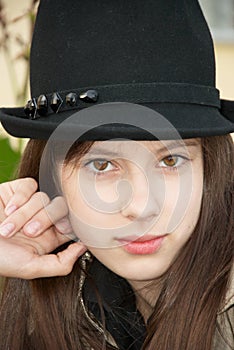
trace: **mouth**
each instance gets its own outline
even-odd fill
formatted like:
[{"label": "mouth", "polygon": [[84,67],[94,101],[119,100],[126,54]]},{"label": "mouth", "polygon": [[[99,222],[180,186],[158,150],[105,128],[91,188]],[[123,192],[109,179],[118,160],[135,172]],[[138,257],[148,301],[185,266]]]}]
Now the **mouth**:
[{"label": "mouth", "polygon": [[160,249],[163,242],[167,235],[168,234],[164,234],[164,235],[157,236],[153,235],[145,235],[141,237],[133,236],[128,236],[117,240],[121,245],[124,250],[131,254],[141,255],[146,254],[152,254],[159,250]]}]

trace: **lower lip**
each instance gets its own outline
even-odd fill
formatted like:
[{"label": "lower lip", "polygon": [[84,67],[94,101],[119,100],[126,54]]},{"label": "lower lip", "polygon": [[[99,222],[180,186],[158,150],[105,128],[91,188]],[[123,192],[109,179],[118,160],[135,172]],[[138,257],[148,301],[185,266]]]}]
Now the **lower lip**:
[{"label": "lower lip", "polygon": [[120,241],[122,245],[123,244],[122,248],[129,253],[134,254],[141,255],[146,254],[150,254],[154,253],[159,250],[165,237],[166,236],[162,236],[151,240],[145,241],[133,241],[129,242],[122,240]]}]

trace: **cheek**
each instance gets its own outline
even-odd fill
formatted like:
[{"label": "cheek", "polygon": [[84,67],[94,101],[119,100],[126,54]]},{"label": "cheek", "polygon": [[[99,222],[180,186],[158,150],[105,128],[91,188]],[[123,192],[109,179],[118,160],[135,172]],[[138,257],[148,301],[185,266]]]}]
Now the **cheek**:
[{"label": "cheek", "polygon": [[[69,188],[66,184],[65,192],[67,196],[71,203],[76,203],[76,208],[78,204],[82,212],[92,213],[95,217],[97,213],[102,213],[111,214],[117,211],[119,208],[120,203],[119,188],[120,179],[103,179],[103,176],[95,176],[91,175],[85,171],[79,170],[76,175],[74,174],[70,179],[70,183]],[[74,194],[72,189],[76,189],[76,192]],[[71,190],[71,184],[73,183],[72,188]]]},{"label": "cheek", "polygon": [[200,210],[202,197],[203,187],[203,177],[202,172],[194,172],[194,171],[190,174],[184,174],[178,177],[177,181],[167,182],[166,187],[166,191],[164,205],[161,212],[160,218],[164,223],[164,228],[165,232],[171,233],[179,229],[192,231],[198,219],[199,214]]},{"label": "cheek", "polygon": [[188,204],[188,206],[185,212],[184,218],[182,223],[189,232],[192,232],[198,220],[200,212],[202,200],[203,187],[203,183],[202,178],[200,182],[199,180],[194,186],[193,190],[191,191],[191,195],[190,200]]},{"label": "cheek", "polygon": [[66,198],[70,213],[73,215],[73,220],[78,219],[76,221],[87,225],[87,227],[90,225],[97,227],[104,228],[113,228],[113,220],[115,215],[107,215],[105,204],[110,204],[105,201],[96,194],[98,196],[87,196],[84,192],[77,189],[74,191],[72,191],[67,188],[66,194]]},{"label": "cheek", "polygon": [[115,246],[119,244],[114,240],[114,236],[116,236],[116,228],[119,228],[121,222],[118,213],[112,213],[106,212],[110,206],[110,203],[104,202],[99,196],[95,197],[85,196],[83,191],[80,191],[81,186],[75,186],[76,181],[71,178],[67,181],[66,181],[63,188],[69,209],[69,216],[72,226],[74,234],[87,246],[102,248],[111,247]]},{"label": "cheek", "polygon": [[99,205],[103,203],[103,205],[108,204],[112,204],[118,201],[119,196],[118,195],[117,187],[117,183],[108,181],[110,182],[105,181],[104,183],[101,181],[97,181],[99,180],[95,181],[95,185],[94,190],[92,194],[90,194],[94,202],[96,198],[97,204],[98,205],[99,203]]},{"label": "cheek", "polygon": [[190,188],[186,187],[188,188],[184,191],[187,191],[187,196],[186,193],[182,195],[181,206],[183,208],[180,222],[178,226],[181,230],[183,232],[187,232],[185,233],[191,234],[198,220],[201,207],[203,190],[203,178],[202,174],[197,173],[194,173],[192,185]]}]

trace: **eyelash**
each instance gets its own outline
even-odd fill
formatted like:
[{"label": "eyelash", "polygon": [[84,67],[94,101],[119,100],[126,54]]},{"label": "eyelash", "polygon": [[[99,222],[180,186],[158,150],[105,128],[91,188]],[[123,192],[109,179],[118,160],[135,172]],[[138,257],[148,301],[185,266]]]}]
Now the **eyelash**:
[{"label": "eyelash", "polygon": [[[166,168],[167,171],[178,171],[176,170],[184,165],[184,163],[185,163],[190,160],[190,159],[184,156],[176,154],[172,155],[169,155],[163,158],[159,163],[159,164],[167,159],[172,158],[170,159],[177,158],[177,160],[175,165],[173,166],[166,166],[168,165],[161,166],[159,167]],[[178,163],[179,161],[179,164],[176,164]]]},{"label": "eyelash", "polygon": [[[97,162],[104,162],[108,163],[109,166],[111,164],[113,166],[112,162],[106,159],[102,159],[98,158],[96,159],[94,159],[87,162],[84,166],[87,167],[90,172],[95,173],[95,175],[100,176],[107,175],[104,173],[107,173],[111,171],[114,171],[112,170],[105,170],[105,169],[101,171],[97,170],[94,169],[94,163]],[[93,167],[93,169],[89,169],[89,167]]]},{"label": "eyelash", "polygon": [[[97,176],[107,176],[114,171],[117,170],[117,166],[113,165],[112,161],[104,158],[98,158],[90,160],[84,164],[84,167],[88,169],[89,172],[93,173]],[[170,171],[177,171],[178,168],[184,165],[184,163],[185,163],[190,160],[190,159],[184,156],[176,154],[172,155],[169,155],[163,158],[158,164],[159,164],[158,168],[163,168],[163,170]],[[104,162],[108,163],[108,166],[111,165],[115,168],[110,170],[105,170],[105,169],[101,171],[99,170],[95,170],[94,167],[94,162]],[[177,157],[176,164],[172,166],[165,165],[160,165],[162,162],[170,158],[172,159]],[[178,166],[178,160],[180,164]],[[89,169],[92,167],[93,169]]]}]

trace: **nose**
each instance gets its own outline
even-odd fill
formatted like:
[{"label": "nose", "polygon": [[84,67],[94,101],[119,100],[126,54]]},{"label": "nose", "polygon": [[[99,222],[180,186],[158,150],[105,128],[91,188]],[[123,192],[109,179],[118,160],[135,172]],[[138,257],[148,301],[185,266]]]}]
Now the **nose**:
[{"label": "nose", "polygon": [[143,221],[145,222],[153,220],[160,212],[160,206],[157,200],[155,190],[155,179],[152,179],[149,174],[144,173],[141,169],[133,169],[135,170],[130,172],[126,180],[128,181],[131,186],[132,190],[132,195],[127,204],[121,208],[121,214],[125,217],[133,221]]}]

